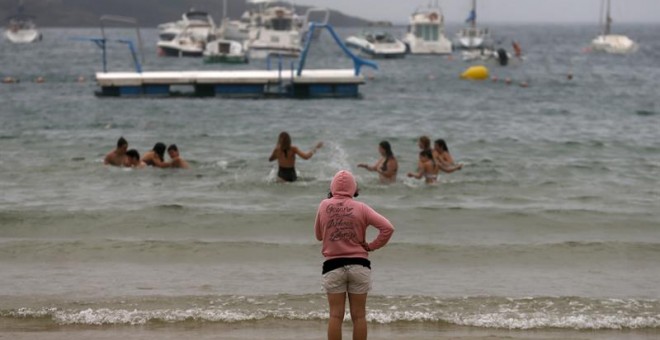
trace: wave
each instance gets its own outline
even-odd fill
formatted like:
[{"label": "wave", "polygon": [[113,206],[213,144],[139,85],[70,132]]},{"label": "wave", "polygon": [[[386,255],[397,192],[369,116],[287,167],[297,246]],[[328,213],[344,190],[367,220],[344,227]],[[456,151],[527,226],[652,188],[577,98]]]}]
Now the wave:
[{"label": "wave", "polygon": [[[407,323],[413,322],[426,324],[441,323],[482,328],[513,329],[529,330],[551,328],[585,330],[620,329],[649,329],[660,328],[660,301],[648,299],[591,299],[576,297],[530,297],[526,298],[482,297],[442,298],[426,296],[376,296],[369,297],[367,317],[368,322],[382,324]],[[0,311],[0,317],[12,319],[44,319],[59,325],[143,325],[153,323],[215,322],[220,323],[232,323],[272,319],[294,321],[327,320],[328,316],[325,295],[240,296],[163,298],[151,303],[162,307],[150,308],[139,302],[125,302],[135,308],[117,308],[96,303],[95,307],[75,308],[79,303],[68,305],[33,308],[22,307]],[[176,306],[177,302],[189,306]]]},{"label": "wave", "polygon": [[[95,240],[59,240],[55,241],[29,240],[7,240],[0,242],[0,260],[43,261],[47,262],[65,257],[81,262],[153,260],[157,262],[165,261],[169,263],[193,261],[200,262],[213,261],[218,258],[240,258],[245,255],[258,253],[264,256],[287,257],[302,253],[317,253],[319,244],[304,238],[299,239],[275,240],[263,242],[242,239],[230,240],[125,240],[117,239]],[[412,240],[408,241],[390,242],[388,248],[398,256],[416,258],[420,260],[427,257],[434,258],[440,254],[456,258],[460,262],[462,257],[488,259],[496,256],[500,258],[519,258],[522,254],[531,259],[563,261],[577,252],[598,259],[617,258],[618,254],[635,254],[644,258],[652,258],[660,255],[660,244],[648,242],[625,242],[615,241],[593,242],[569,241],[550,243],[534,243],[468,244],[430,243],[426,240]]]}]

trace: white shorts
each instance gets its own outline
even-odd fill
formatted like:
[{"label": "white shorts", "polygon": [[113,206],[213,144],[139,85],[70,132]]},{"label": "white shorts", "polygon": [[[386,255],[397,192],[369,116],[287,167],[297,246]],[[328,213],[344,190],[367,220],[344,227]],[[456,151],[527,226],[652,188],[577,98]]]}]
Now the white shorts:
[{"label": "white shorts", "polygon": [[348,265],[338,268],[326,273],[322,277],[322,285],[325,292],[330,294],[337,293],[366,294],[371,288],[371,270],[367,267],[355,264],[357,265]]}]

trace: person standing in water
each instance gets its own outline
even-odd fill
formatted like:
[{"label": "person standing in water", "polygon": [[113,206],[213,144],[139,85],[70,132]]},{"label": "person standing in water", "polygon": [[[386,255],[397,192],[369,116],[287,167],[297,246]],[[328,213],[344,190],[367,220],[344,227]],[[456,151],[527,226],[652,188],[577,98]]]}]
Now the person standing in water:
[{"label": "person standing in water", "polygon": [[412,177],[418,179],[424,178],[426,184],[433,184],[437,182],[437,177],[439,170],[439,168],[435,162],[434,162],[432,154],[430,150],[421,150],[419,156],[418,169],[416,173],[411,172],[407,174],[408,177]]},{"label": "person standing in water", "polygon": [[146,165],[156,167],[162,168],[166,168],[170,167],[170,164],[164,161],[164,154],[166,149],[166,145],[161,142],[157,142],[151,150],[146,152],[143,156],[142,160]]},{"label": "person standing in water", "polygon": [[379,145],[379,152],[382,158],[372,166],[364,163],[361,163],[356,166],[367,169],[368,171],[372,171],[378,172],[381,183],[389,184],[390,183],[395,183],[398,170],[398,164],[397,160],[394,156],[391,147],[390,143],[387,141],[382,141]]},{"label": "person standing in water", "polygon": [[128,142],[122,137],[120,137],[117,142],[116,149],[112,150],[105,156],[104,160],[104,164],[108,165],[117,166],[123,166],[126,162],[126,157],[127,159],[126,153],[128,149]]},{"label": "person standing in water", "polygon": [[290,135],[286,132],[281,132],[279,135],[277,144],[270,157],[269,158],[269,162],[276,160],[278,161],[278,181],[293,182],[297,180],[297,174],[295,168],[296,155],[297,155],[306,160],[311,158],[315,153],[319,149],[324,145],[319,141],[313,149],[306,153],[302,151],[297,147],[292,145]]},{"label": "person standing in water", "polygon": [[146,167],[146,164],[142,161],[140,160],[140,156],[138,151],[135,149],[131,149],[127,151],[126,156],[127,154],[126,162],[123,166],[134,168],[142,168]]},{"label": "person standing in water", "polygon": [[[342,170],[336,173],[331,183],[331,191],[328,199],[323,199],[318,208],[314,227],[317,240],[322,242],[321,252],[325,259],[322,268],[322,285],[327,295],[330,316],[328,324],[327,335],[328,340],[340,340],[342,336],[342,325],[344,318],[346,298],[348,298],[353,329],[353,340],[367,340],[366,304],[368,291],[371,287],[371,263],[368,258],[369,253],[386,245],[394,232],[394,227],[390,221],[365,204],[354,200],[358,192],[356,181],[349,171]],[[378,229],[378,235],[373,241],[367,242],[365,233],[369,225]]]},{"label": "person standing in water", "polygon": [[185,169],[189,168],[189,166],[187,162],[183,159],[180,156],[178,148],[175,144],[171,144],[167,149],[168,154],[171,159],[170,166],[172,168],[181,168]]},{"label": "person standing in water", "polygon": [[442,139],[438,139],[434,141],[433,158],[439,169],[446,173],[450,173],[461,169],[463,165],[459,163],[460,164],[455,164],[454,160],[452,156],[449,152],[446,142]]}]

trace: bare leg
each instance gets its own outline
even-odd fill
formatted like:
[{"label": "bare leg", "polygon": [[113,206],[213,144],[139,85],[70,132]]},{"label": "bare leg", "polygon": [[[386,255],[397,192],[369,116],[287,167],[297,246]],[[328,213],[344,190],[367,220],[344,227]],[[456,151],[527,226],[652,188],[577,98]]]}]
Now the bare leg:
[{"label": "bare leg", "polygon": [[366,340],[367,338],[366,306],[367,294],[353,294],[349,293],[348,296],[349,300],[350,308],[351,319],[353,323],[353,340]]},{"label": "bare leg", "polygon": [[346,293],[328,293],[327,296],[329,304],[329,313],[330,315],[327,332],[328,340],[342,340],[342,325],[344,317],[345,309]]}]

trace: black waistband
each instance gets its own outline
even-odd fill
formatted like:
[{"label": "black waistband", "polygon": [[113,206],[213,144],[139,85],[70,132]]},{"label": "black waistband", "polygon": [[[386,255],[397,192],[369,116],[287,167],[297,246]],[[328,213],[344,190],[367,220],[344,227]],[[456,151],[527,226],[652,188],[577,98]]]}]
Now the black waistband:
[{"label": "black waistband", "polygon": [[335,269],[348,265],[361,265],[370,269],[371,269],[370,262],[367,258],[335,258],[334,259],[326,260],[323,264],[322,274],[324,274]]}]

